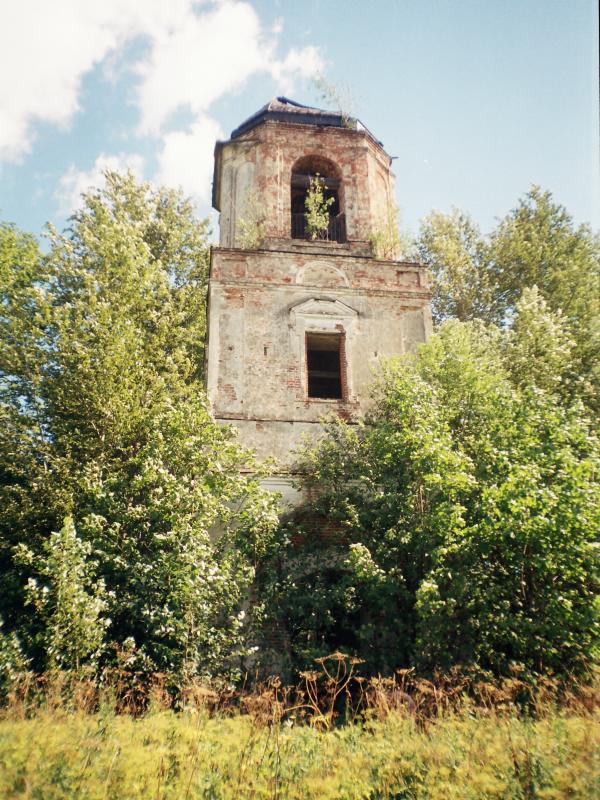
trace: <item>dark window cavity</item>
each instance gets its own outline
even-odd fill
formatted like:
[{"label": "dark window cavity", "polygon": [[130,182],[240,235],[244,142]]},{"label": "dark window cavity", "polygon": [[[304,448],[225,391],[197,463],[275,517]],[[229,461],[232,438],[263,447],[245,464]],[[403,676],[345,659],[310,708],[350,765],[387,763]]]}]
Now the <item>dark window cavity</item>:
[{"label": "dark window cavity", "polygon": [[329,227],[322,235],[323,239],[340,243],[346,242],[346,226],[342,200],[343,188],[339,168],[332,162],[325,158],[317,156],[308,156],[298,160],[293,166],[291,180],[291,232],[292,238],[301,239],[306,238],[305,202],[311,178],[319,177],[324,187],[324,199],[334,199],[329,208]]},{"label": "dark window cavity", "polygon": [[324,399],[342,399],[343,395],[341,361],[342,353],[341,346],[342,338],[340,334],[306,333],[306,349],[308,384],[308,397]]}]

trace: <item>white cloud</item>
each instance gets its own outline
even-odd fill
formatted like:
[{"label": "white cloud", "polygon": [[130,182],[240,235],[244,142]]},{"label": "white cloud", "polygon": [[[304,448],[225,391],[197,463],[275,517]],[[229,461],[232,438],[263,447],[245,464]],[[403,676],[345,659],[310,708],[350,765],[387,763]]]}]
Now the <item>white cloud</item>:
[{"label": "white cloud", "polygon": [[223,94],[239,86],[252,74],[265,68],[273,45],[268,42],[262,42],[260,22],[253,8],[247,2],[224,2],[201,16],[190,15],[186,25],[171,30],[154,41],[150,56],[138,67],[142,78],[138,98],[141,115],[140,127],[143,132],[157,133],[171,114],[179,108],[186,107],[196,114],[204,113],[213,101]]},{"label": "white cloud", "polygon": [[58,188],[55,194],[59,202],[59,211],[66,216],[81,205],[81,194],[91,189],[103,187],[105,181],[104,174],[106,170],[123,172],[130,168],[140,179],[142,177],[144,162],[142,157],[136,154],[130,154],[110,155],[100,154],[91,169],[87,171],[77,170],[74,165],[70,166],[67,172],[61,177]]},{"label": "white cloud", "polygon": [[79,97],[82,79],[92,69],[120,51],[127,42],[142,36],[148,44],[148,52],[136,65],[141,132],[157,134],[162,131],[171,114],[179,108],[187,108],[200,118],[218,97],[240,86],[250,77],[258,73],[270,74],[288,91],[293,75],[307,76],[321,68],[321,57],[313,47],[290,51],[281,61],[275,56],[279,29],[265,32],[253,7],[243,0],[222,0],[218,2],[186,0],[20,0],[15,3],[4,3],[0,12],[0,160],[19,160],[31,149],[36,122],[44,121],[63,126],[68,125],[79,108]]},{"label": "white cloud", "polygon": [[172,113],[183,107],[198,115],[203,114],[218,97],[243,85],[249,77],[258,73],[270,73],[281,86],[289,89],[292,75],[308,76],[317,73],[323,64],[318,51],[313,47],[290,51],[282,62],[275,55],[279,25],[265,33],[253,6],[242,0],[225,0],[201,15],[189,14],[183,25],[173,27],[162,35],[155,38],[149,57],[137,66],[142,80],[137,94],[141,115],[140,130],[145,133],[157,133],[162,129]]},{"label": "white cloud", "polygon": [[164,146],[159,158],[159,171],[156,179],[161,183],[175,187],[181,186],[185,194],[193,196],[204,202],[209,198],[213,166],[213,156],[215,140],[224,136],[223,132],[216,121],[209,117],[202,117],[193,124],[188,132],[180,131],[171,132],[164,136]]},{"label": "white cloud", "polygon": [[180,19],[190,5],[190,0],[113,0],[98,2],[82,0],[20,0],[15,3],[4,3],[0,17],[0,159],[18,160],[31,148],[33,122],[40,120],[66,126],[79,109],[78,97],[83,76],[115,49],[134,36],[163,30]]},{"label": "white cloud", "polygon": [[318,75],[323,70],[323,61],[317,48],[308,46],[300,50],[292,48],[283,61],[275,61],[271,67],[271,73],[282,89],[286,93],[291,92],[294,84],[294,77],[299,76],[305,78]]}]

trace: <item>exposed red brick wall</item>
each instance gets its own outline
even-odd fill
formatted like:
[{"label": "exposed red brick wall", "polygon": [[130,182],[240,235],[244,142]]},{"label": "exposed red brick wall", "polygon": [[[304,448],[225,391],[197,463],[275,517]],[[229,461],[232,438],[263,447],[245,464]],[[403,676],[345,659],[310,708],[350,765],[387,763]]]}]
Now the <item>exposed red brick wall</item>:
[{"label": "exposed red brick wall", "polygon": [[[394,177],[390,171],[391,159],[380,146],[366,132],[341,128],[321,127],[284,122],[266,121],[223,146],[222,163],[240,165],[240,159],[254,168],[252,186],[266,210],[266,232],[269,237],[289,239],[291,219],[291,178],[294,165],[299,159],[312,156],[324,157],[333,162],[339,171],[342,182],[339,191],[341,210],[346,214],[347,234],[350,242],[368,242],[379,210],[394,196]],[[224,191],[222,195],[222,209],[229,200]],[[236,199],[238,206],[237,213],[241,213],[242,197]]]}]

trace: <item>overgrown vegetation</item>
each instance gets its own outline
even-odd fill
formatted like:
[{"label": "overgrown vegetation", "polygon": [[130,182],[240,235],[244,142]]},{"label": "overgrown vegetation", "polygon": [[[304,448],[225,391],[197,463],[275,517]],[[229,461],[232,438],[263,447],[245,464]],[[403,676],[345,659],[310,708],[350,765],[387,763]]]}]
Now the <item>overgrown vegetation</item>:
[{"label": "overgrown vegetation", "polygon": [[275,626],[286,631],[291,669],[304,668],[311,660],[339,647],[366,659],[369,673],[389,673],[399,664],[448,669],[457,664],[507,674],[515,663],[528,673],[565,673],[585,669],[593,659],[598,643],[597,533],[600,528],[599,444],[591,421],[581,405],[562,402],[563,376],[570,374],[569,342],[561,316],[551,312],[536,290],[529,290],[517,305],[515,327],[505,331],[479,323],[446,322],[416,356],[388,362],[376,387],[374,407],[360,427],[333,418],[321,446],[307,452],[302,467],[310,503],[296,513],[281,536],[272,540],[273,558],[262,574]]},{"label": "overgrown vegetation", "polygon": [[135,183],[133,177],[108,174],[106,188],[88,195],[64,236],[50,230],[50,254],[41,256],[31,239],[6,226],[2,230],[2,280],[0,380],[0,597],[5,633],[38,671],[57,665],[72,668],[125,660],[134,670],[162,670],[184,675],[235,672],[245,651],[244,610],[257,559],[277,520],[273,499],[259,490],[258,471],[250,455],[238,446],[231,431],[213,423],[204,394],[203,373],[207,263],[207,227],[194,218],[191,205],[176,193]]},{"label": "overgrown vegetation", "polygon": [[261,246],[265,238],[266,232],[266,211],[256,192],[248,191],[245,196],[242,212],[239,218],[237,231],[236,246],[248,250],[256,250]]},{"label": "overgrown vegetation", "polygon": [[437,333],[415,354],[387,363],[374,389],[374,405],[364,424],[357,427],[334,417],[320,446],[302,455],[303,484],[310,501],[287,520],[259,572],[275,649],[285,670],[305,669],[314,659],[339,647],[366,660],[365,671],[388,673],[401,664],[427,671],[460,665],[506,675],[515,667],[527,675],[585,672],[598,657],[598,533],[600,529],[597,420],[600,311],[600,251],[597,238],[584,226],[576,228],[565,210],[535,186],[489,237],[482,237],[467,215],[434,213],[423,225],[418,248],[432,270]]},{"label": "overgrown vegetation", "polygon": [[417,257],[416,246],[410,237],[401,231],[399,211],[395,203],[389,203],[386,207],[385,211],[372,232],[370,239],[373,257],[379,260],[405,260]]},{"label": "overgrown vegetation", "polygon": [[325,197],[324,181],[317,172],[316,176],[311,176],[305,199],[305,210],[306,234],[308,239],[313,240],[327,238],[330,218],[329,208],[335,202],[333,197]]},{"label": "overgrown vegetation", "polygon": [[356,114],[355,110],[356,102],[351,87],[347,84],[330,82],[321,74],[315,76],[313,80],[314,86],[319,95],[319,99],[328,107],[337,109],[341,115],[343,128],[356,129],[357,125]]},{"label": "overgrown vegetation", "polygon": [[534,186],[519,202],[516,208],[501,220],[489,236],[483,236],[474,222],[468,215],[455,209],[447,215],[435,211],[423,223],[418,243],[420,257],[428,265],[433,277],[433,314],[438,322],[454,318],[464,321],[479,319],[498,325],[509,325],[524,288],[537,286],[552,312],[561,312],[569,337],[573,342],[571,374],[566,384],[573,398],[578,397],[597,414],[600,391],[600,238],[586,225],[576,226],[565,208],[554,201],[550,193]]},{"label": "overgrown vegetation", "polygon": [[0,748],[6,763],[0,778],[0,791],[8,798],[44,797],[48,800],[160,798],[217,798],[239,800],[260,797],[313,800],[359,800],[364,797],[451,800],[469,798],[584,800],[597,796],[600,788],[597,753],[600,725],[598,720],[561,715],[538,721],[468,717],[441,719],[434,730],[422,731],[408,718],[394,718],[328,733],[305,727],[256,727],[248,717],[206,720],[195,714],[156,713],[135,722],[129,717],[107,715],[58,717],[43,711],[35,719],[0,723]]},{"label": "overgrown vegetation", "polygon": [[[0,794],[13,798],[41,796],[50,800],[81,798],[255,798],[366,798],[469,798],[586,800],[597,795],[600,784],[598,697],[594,689],[571,687],[562,697],[562,709],[556,708],[556,685],[544,681],[535,689],[513,677],[502,685],[471,683],[469,692],[461,679],[434,684],[404,672],[389,680],[348,681],[349,661],[338,654],[323,661],[320,673],[306,673],[299,687],[283,687],[275,680],[247,692],[219,691],[197,682],[187,686],[176,712],[164,683],[158,675],[144,697],[113,682],[99,688],[84,681],[65,678],[65,673],[50,675],[43,690],[21,684],[0,716]],[[529,713],[517,710],[527,696]]]},{"label": "overgrown vegetation", "polygon": [[[397,668],[417,668],[422,676],[455,669],[496,679],[516,674],[533,684],[542,676],[588,678],[598,655],[598,545],[599,515],[597,409],[598,241],[585,227],[577,228],[550,196],[534,188],[489,238],[481,236],[466,215],[432,216],[423,226],[419,246],[433,273],[437,332],[419,352],[388,363],[376,383],[371,414],[360,427],[332,419],[320,447],[305,454],[301,469],[311,502],[280,524],[273,498],[259,489],[260,467],[210,415],[203,388],[208,229],[180,194],[135,183],[133,177],[108,173],[106,189],[89,194],[64,235],[50,229],[50,250],[43,256],[33,238],[5,224],[0,229],[0,603],[0,687],[5,697],[22,674],[60,669],[101,682],[111,670],[122,670],[143,686],[162,673],[175,695],[200,676],[236,683],[251,669],[256,676],[277,670],[288,681],[339,648],[356,658],[359,677],[394,675]],[[317,176],[314,187],[314,236],[327,229],[330,203]]]}]

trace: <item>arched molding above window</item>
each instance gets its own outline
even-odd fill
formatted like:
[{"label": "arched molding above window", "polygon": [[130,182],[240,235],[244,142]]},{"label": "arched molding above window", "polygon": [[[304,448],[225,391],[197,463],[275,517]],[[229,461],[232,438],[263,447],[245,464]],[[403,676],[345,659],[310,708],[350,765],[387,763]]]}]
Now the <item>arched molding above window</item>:
[{"label": "arched molding above window", "polygon": [[296,283],[300,285],[307,285],[328,287],[332,288],[345,287],[349,287],[349,281],[347,276],[343,270],[326,262],[320,261],[315,261],[307,264],[299,268],[296,274]]},{"label": "arched molding above window", "polygon": [[332,188],[339,188],[342,182],[342,174],[340,169],[337,164],[330,159],[318,154],[310,154],[301,157],[294,162],[291,171],[292,185],[295,181],[300,185],[304,180],[308,186],[309,179],[317,174],[325,181],[325,185]]},{"label": "arched molding above window", "polygon": [[315,297],[296,304],[289,309],[290,326],[293,330],[334,331],[342,329],[352,335],[357,327],[360,312],[337,299]]},{"label": "arched molding above window", "polygon": [[291,337],[299,362],[302,366],[302,397],[315,400],[342,400],[346,402],[354,400],[351,361],[354,340],[358,332],[359,313],[354,308],[335,298],[313,297],[295,304],[289,308]]}]

